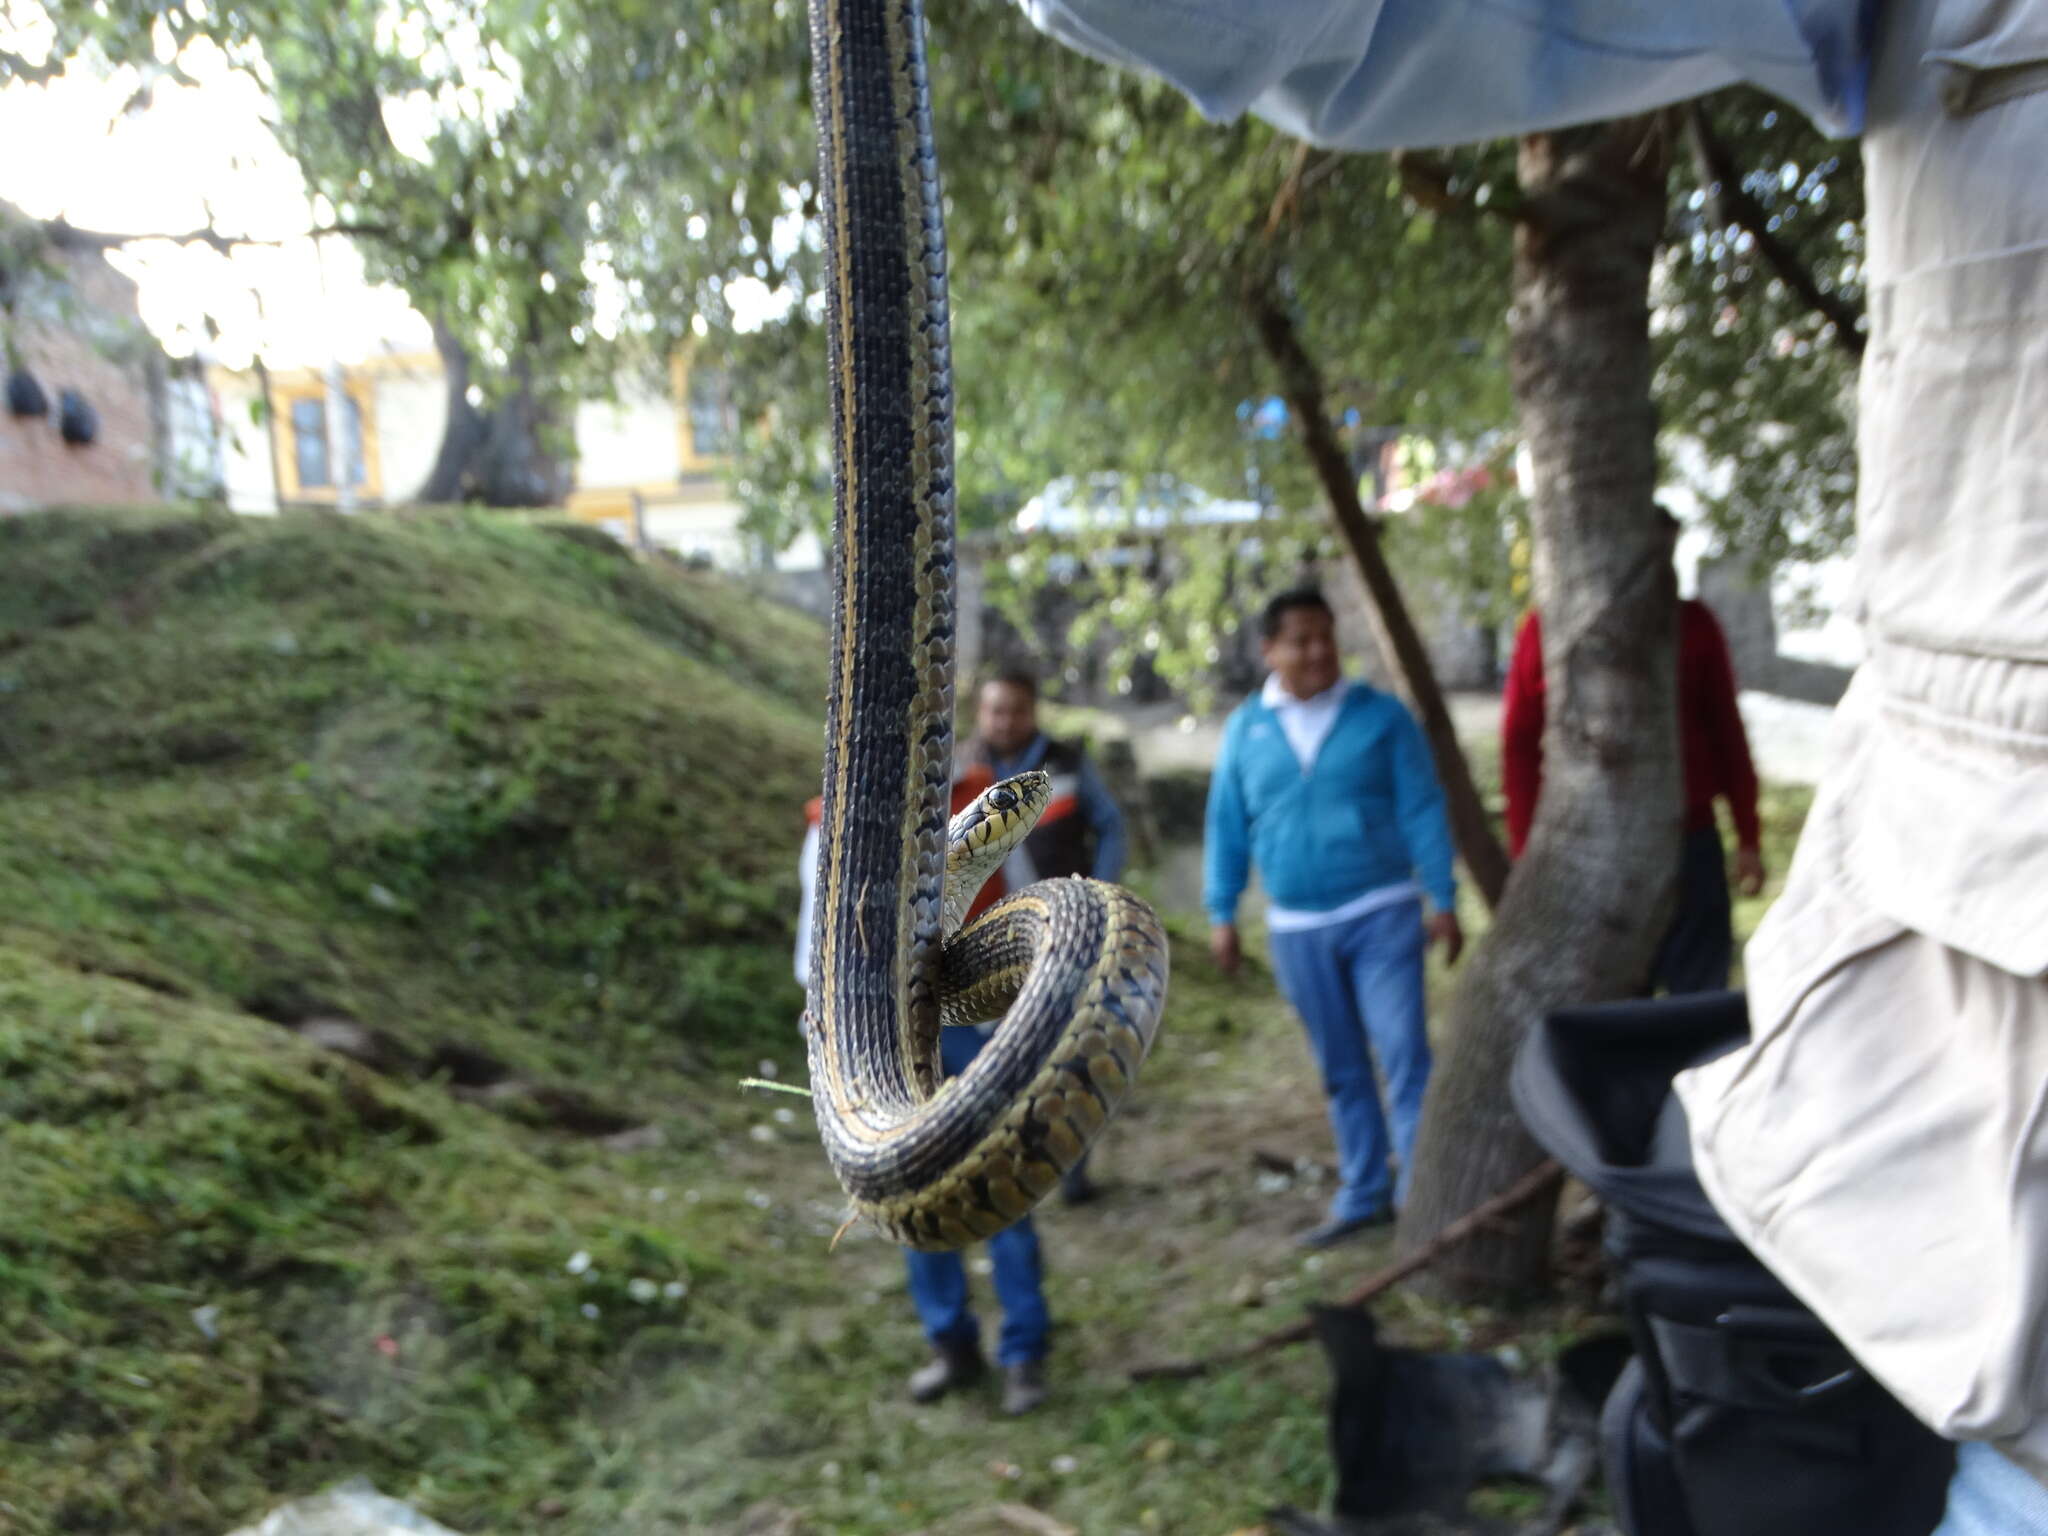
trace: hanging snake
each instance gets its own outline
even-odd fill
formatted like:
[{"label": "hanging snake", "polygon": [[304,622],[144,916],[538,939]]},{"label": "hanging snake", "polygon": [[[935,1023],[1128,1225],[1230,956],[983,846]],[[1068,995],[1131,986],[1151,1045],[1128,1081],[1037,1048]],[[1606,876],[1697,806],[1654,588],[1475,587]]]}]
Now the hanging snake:
[{"label": "hanging snake", "polygon": [[[1169,969],[1164,934],[1152,909],[1118,886],[1078,878],[1042,881],[1009,895],[962,929],[958,922],[978,886],[1043,811],[1050,781],[1030,774],[995,785],[950,823],[955,658],[953,405],[944,234],[925,62],[922,6],[915,0],[810,0],[824,228],[834,474],[833,623],[812,971],[807,1002],[811,1090],[825,1151],[857,1214],[908,1247],[947,1251],[996,1233],[1024,1214],[1077,1162],[1129,1089],[1161,1021]],[[962,1075],[940,1081],[940,1028],[997,1017],[998,1029]]]}]

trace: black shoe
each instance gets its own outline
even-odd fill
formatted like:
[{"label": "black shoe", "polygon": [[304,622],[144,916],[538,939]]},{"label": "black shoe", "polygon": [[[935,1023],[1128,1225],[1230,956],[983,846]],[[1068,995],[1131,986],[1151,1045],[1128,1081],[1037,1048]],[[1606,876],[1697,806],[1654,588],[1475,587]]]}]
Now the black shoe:
[{"label": "black shoe", "polygon": [[940,1340],[935,1343],[933,1358],[909,1377],[908,1392],[913,1401],[923,1403],[935,1401],[955,1389],[978,1380],[986,1372],[986,1362],[976,1338],[961,1340]]},{"label": "black shoe", "polygon": [[1345,1219],[1332,1219],[1296,1235],[1295,1242],[1297,1246],[1309,1249],[1325,1249],[1359,1236],[1372,1229],[1392,1224],[1395,1218],[1391,1208],[1385,1208],[1369,1216]]},{"label": "black shoe", "polygon": [[1002,1412],[1013,1417],[1028,1414],[1041,1405],[1047,1395],[1042,1361],[1029,1361],[1005,1367],[1002,1400]]}]

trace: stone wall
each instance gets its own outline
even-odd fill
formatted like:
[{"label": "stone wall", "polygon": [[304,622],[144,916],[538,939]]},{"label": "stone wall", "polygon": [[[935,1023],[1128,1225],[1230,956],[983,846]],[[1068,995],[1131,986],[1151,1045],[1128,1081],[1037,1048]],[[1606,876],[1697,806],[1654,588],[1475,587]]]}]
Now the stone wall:
[{"label": "stone wall", "polygon": [[1752,579],[1747,563],[1738,559],[1702,560],[1698,573],[1698,594],[1719,619],[1727,639],[1738,687],[1804,702],[1831,706],[1839,701],[1851,674],[1847,669],[1780,655],[1775,617],[1769,589]]}]

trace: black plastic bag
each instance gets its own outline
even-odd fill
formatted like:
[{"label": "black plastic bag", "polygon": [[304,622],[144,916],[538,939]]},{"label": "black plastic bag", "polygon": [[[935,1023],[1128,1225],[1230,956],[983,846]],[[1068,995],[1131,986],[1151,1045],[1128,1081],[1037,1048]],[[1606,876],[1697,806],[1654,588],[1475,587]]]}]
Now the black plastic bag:
[{"label": "black plastic bag", "polygon": [[17,367],[9,372],[6,393],[9,413],[18,418],[37,418],[46,416],[49,411],[49,402],[47,394],[37,379],[25,368]]},{"label": "black plastic bag", "polygon": [[[1493,1355],[1398,1348],[1381,1342],[1373,1316],[1362,1310],[1321,1306],[1313,1311],[1317,1332],[1333,1375],[1328,1434],[1337,1480],[1330,1531],[1413,1529],[1472,1531],[1498,1528],[1467,1513],[1467,1498],[1479,1484],[1501,1479],[1542,1485],[1547,1495],[1540,1519],[1520,1529],[1557,1530],[1595,1471],[1598,1409],[1629,1355],[1627,1336],[1609,1333],[1580,1341],[1563,1352],[1554,1367],[1534,1373],[1513,1373]],[[1314,1521],[1289,1510],[1295,1531],[1315,1529]]]},{"label": "black plastic bag", "polygon": [[73,446],[89,446],[95,441],[99,427],[97,412],[76,389],[66,389],[60,392],[59,417],[59,430],[64,441]]}]

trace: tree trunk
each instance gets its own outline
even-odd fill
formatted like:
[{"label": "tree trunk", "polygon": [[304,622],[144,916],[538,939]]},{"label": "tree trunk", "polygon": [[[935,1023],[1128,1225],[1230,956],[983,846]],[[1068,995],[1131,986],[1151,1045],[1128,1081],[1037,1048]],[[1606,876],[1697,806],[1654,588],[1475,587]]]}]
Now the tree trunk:
[{"label": "tree trunk", "polygon": [[432,322],[435,345],[442,361],[446,394],[446,410],[443,435],[434,464],[415,499],[426,504],[452,503],[465,499],[468,466],[484,435],[485,421],[469,400],[470,376],[468,351],[437,315]]},{"label": "tree trunk", "polygon": [[1507,880],[1508,859],[1488,819],[1427,652],[1385,558],[1376,519],[1366,512],[1357,492],[1357,478],[1330,422],[1322,378],[1271,280],[1253,283],[1248,298],[1263,346],[1281,373],[1282,389],[1328,499],[1332,516],[1357,566],[1369,596],[1368,613],[1379,645],[1392,665],[1403,696],[1414,711],[1431,747],[1455,842],[1470,877],[1489,909],[1497,907]]},{"label": "tree trunk", "polygon": [[[1513,384],[1534,463],[1532,513],[1536,595],[1543,617],[1547,711],[1542,794],[1530,841],[1449,1009],[1448,1045],[1428,1090],[1412,1189],[1398,1229],[1399,1249],[1414,1253],[1459,1215],[1513,1184],[1543,1159],[1512,1110],[1508,1073],[1525,1030],[1554,1008],[1631,995],[1643,984],[1669,912],[1681,827],[1675,696],[1676,592],[1664,538],[1652,513],[1656,476],[1647,290],[1665,212],[1666,122],[1652,117],[1524,138],[1517,168],[1526,203],[1516,234],[1511,363]],[[1436,1269],[1441,1283],[1462,1294],[1512,1295],[1540,1288],[1546,1269],[1555,1198],[1528,1207]]]},{"label": "tree trunk", "polygon": [[561,402],[536,388],[529,363],[523,357],[513,363],[513,388],[487,415],[488,430],[472,468],[477,500],[490,507],[542,507],[561,504],[571,487],[570,468],[552,444],[560,428]]},{"label": "tree trunk", "polygon": [[443,438],[434,465],[415,499],[425,503],[471,501],[492,507],[538,507],[559,504],[571,488],[568,467],[548,442],[557,429],[561,402],[545,397],[534,386],[530,368],[524,360],[514,362],[512,390],[488,411],[479,411],[469,398],[472,379],[469,354],[459,339],[437,319],[433,327],[447,385],[447,412]]}]

